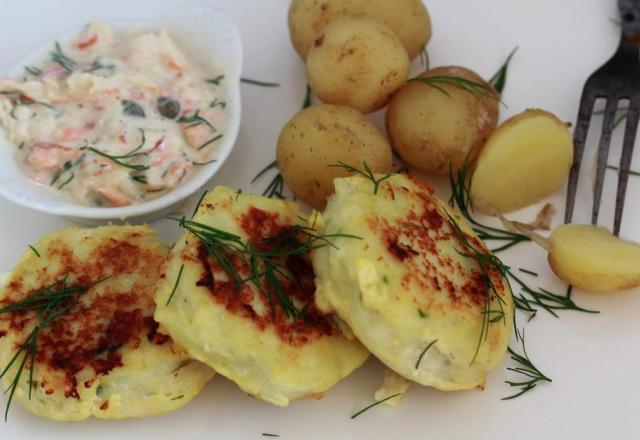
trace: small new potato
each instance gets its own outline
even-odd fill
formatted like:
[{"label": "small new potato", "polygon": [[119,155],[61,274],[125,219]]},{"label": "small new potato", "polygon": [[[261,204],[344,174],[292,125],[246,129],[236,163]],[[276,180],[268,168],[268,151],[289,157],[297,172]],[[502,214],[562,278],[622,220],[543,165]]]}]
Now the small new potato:
[{"label": "small new potato", "polygon": [[352,16],[338,18],[330,23],[316,38],[308,54],[306,67],[309,86],[322,102],[333,104],[345,105],[356,109],[363,113],[369,113],[385,106],[393,94],[408,78],[410,62],[406,51],[393,31],[381,20],[365,16]]},{"label": "small new potato", "polygon": [[[474,72],[462,67],[446,66],[432,69],[421,73],[418,78],[431,78],[432,84],[427,84],[415,79],[408,82],[392,98],[386,113],[386,124],[392,146],[403,160],[413,167],[426,172],[438,175],[446,175],[451,167],[455,170],[462,167],[467,157],[473,160],[497,125],[499,98],[493,87]],[[475,83],[476,92],[467,91],[451,83],[457,78]]]},{"label": "small new potato", "polygon": [[550,238],[550,248],[548,258],[549,264],[557,276],[574,286],[584,290],[596,292],[610,292],[630,289],[640,286],[640,244],[625,240],[613,235],[604,228],[595,226],[570,224],[560,226],[554,229]]},{"label": "small new potato", "polygon": [[290,4],[288,19],[290,36],[293,46],[302,58],[306,59],[308,52],[314,41],[317,34],[323,30],[328,23],[342,16],[365,14],[382,20],[395,32],[412,60],[424,49],[431,36],[431,23],[429,13],[421,0],[293,0]]},{"label": "small new potato", "polygon": [[278,139],[277,152],[277,163],[284,180],[296,196],[316,209],[324,209],[327,197],[334,193],[333,179],[337,177],[344,177],[349,174],[344,169],[327,166],[341,162],[361,168],[364,161],[375,172],[390,173],[392,165],[392,151],[385,139],[372,123],[363,115],[357,111],[347,107],[331,105],[317,105],[305,109],[298,113],[285,125]]},{"label": "small new potato", "polygon": [[470,195],[474,208],[487,214],[504,213],[528,206],[551,194],[562,186],[566,179],[573,160],[573,142],[566,125],[551,113],[541,110],[527,110],[503,122],[491,136],[480,153],[471,182]]}]

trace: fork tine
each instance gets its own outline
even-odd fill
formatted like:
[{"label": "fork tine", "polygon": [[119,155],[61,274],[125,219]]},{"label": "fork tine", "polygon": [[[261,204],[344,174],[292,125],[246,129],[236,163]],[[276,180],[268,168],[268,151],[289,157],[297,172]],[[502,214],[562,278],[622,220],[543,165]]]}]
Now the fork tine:
[{"label": "fork tine", "polygon": [[624,204],[632,157],[633,149],[636,137],[637,130],[640,117],[640,99],[634,99],[629,105],[625,127],[625,131],[622,150],[621,158],[619,167],[618,182],[614,220],[614,234],[618,236],[620,229]]},{"label": "fork tine", "polygon": [[587,135],[593,110],[593,106],[595,101],[595,95],[588,91],[586,84],[581,97],[577,123],[574,132],[573,140],[574,144],[574,154],[573,163],[570,172],[568,184],[565,211],[565,224],[571,221],[575,202],[579,173]]},{"label": "fork tine", "polygon": [[593,200],[592,215],[591,224],[596,225],[598,221],[599,212],[606,168],[609,153],[611,137],[613,130],[618,103],[617,98],[613,98],[609,97],[607,100],[604,113],[603,125],[598,150],[597,162]]}]

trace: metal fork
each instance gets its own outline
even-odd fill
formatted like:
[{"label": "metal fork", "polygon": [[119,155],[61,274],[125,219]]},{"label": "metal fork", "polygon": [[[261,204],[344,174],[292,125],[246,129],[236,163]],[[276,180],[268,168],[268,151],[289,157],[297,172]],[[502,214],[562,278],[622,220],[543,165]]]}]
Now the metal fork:
[{"label": "metal fork", "polygon": [[574,160],[570,171],[567,194],[565,214],[565,223],[569,223],[572,219],[581,162],[594,105],[597,98],[605,98],[606,102],[605,106],[603,124],[598,150],[591,223],[597,224],[611,138],[620,99],[629,100],[622,150],[619,169],[613,232],[618,236],[620,228],[634,144],[640,116],[640,0],[618,0],[618,7],[620,12],[622,32],[620,43],[616,53],[601,67],[591,74],[584,86],[581,97],[577,123],[574,132]]}]

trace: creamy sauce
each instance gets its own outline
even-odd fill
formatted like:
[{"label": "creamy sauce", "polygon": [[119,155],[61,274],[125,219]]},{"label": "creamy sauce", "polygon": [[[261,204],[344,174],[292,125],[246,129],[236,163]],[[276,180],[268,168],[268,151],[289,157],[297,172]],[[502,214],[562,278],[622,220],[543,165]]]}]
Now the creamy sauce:
[{"label": "creamy sauce", "polygon": [[48,59],[38,66],[27,66],[24,79],[0,78],[0,123],[16,148],[16,158],[26,173],[35,183],[62,191],[76,201],[89,206],[127,206],[155,198],[169,191],[187,179],[202,166],[212,162],[223,133],[225,103],[218,89],[224,78],[189,61],[164,31],[143,34],[115,33],[103,23],[95,22],[88,25],[75,40],[65,44],[53,43]]}]

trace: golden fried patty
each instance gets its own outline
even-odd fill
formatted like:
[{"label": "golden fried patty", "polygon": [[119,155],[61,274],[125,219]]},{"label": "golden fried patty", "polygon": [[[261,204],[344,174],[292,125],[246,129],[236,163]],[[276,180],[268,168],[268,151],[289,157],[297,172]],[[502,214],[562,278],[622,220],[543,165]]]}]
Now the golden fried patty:
[{"label": "golden fried patty", "polygon": [[[214,373],[210,368],[191,359],[166,336],[158,332],[158,324],[153,320],[155,286],[168,250],[147,226],[109,226],[92,229],[71,228],[48,234],[24,254],[0,292],[0,308],[16,306],[28,299],[40,299],[29,307],[0,314],[0,368],[4,369],[18,351],[17,360],[4,376],[4,387],[9,387],[20,370],[21,374],[13,399],[36,414],[56,420],[81,420],[91,416],[114,419],[155,415],[178,409],[197,395]],[[35,330],[35,349],[31,357],[30,342]],[[29,377],[33,365],[33,374],[29,396]],[[18,368],[25,354],[24,369]]]},{"label": "golden fried patty", "polygon": [[[376,356],[393,370],[411,380],[445,390],[469,389],[483,384],[485,376],[504,356],[511,329],[513,313],[513,303],[508,284],[495,268],[487,267],[488,276],[497,291],[491,290],[476,260],[462,254],[470,254],[473,248],[484,253],[487,249],[457,212],[439,201],[429,186],[409,176],[395,175],[382,183],[376,195],[371,181],[360,177],[335,179],[336,194],[330,199],[324,215],[325,234],[347,231],[364,240],[343,240],[338,247],[323,247],[313,252],[313,265],[317,278],[316,302],[320,310],[328,313],[335,312],[349,325],[359,340]],[[453,220],[462,231],[457,232]]]},{"label": "golden fried patty", "polygon": [[[301,229],[305,224],[297,205],[260,196],[244,195],[225,187],[218,187],[203,199],[187,233],[175,244],[156,298],[156,318],[176,342],[185,348],[191,356],[209,365],[238,384],[247,393],[280,406],[288,405],[290,400],[324,391],[349,374],[366,360],[368,353],[358,341],[347,341],[328,318],[319,313],[314,304],[314,274],[306,252],[292,253],[310,237]],[[209,239],[203,241],[191,232],[208,235]],[[229,266],[221,263],[220,255],[228,259]],[[233,234],[241,244],[233,244],[234,238],[223,234]],[[268,255],[269,267],[259,255]],[[216,245],[214,237],[219,237],[222,244]],[[216,228],[221,234],[206,228]]]}]

